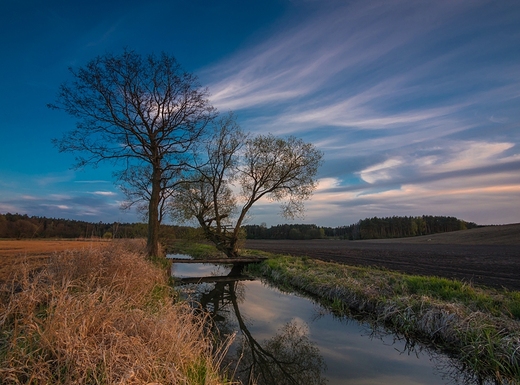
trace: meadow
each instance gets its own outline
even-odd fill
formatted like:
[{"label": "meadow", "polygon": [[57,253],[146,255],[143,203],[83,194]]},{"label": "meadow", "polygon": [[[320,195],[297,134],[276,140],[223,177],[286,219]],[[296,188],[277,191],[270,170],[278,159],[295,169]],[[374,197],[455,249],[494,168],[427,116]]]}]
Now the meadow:
[{"label": "meadow", "polygon": [[[16,257],[13,250],[8,258],[20,258],[0,287],[0,383],[5,384],[198,384],[218,385],[230,383],[223,374],[220,361],[226,350],[227,342],[217,343],[207,330],[205,317],[195,316],[189,306],[175,300],[175,293],[169,283],[169,276],[163,267],[158,267],[144,257],[144,242],[137,240],[126,240],[91,244],[67,243],[62,245],[68,251],[53,251],[46,255],[41,251],[59,246],[46,241],[16,244],[18,248],[29,247]],[[34,247],[42,249],[30,251]],[[2,253],[8,254],[5,248]]]}]

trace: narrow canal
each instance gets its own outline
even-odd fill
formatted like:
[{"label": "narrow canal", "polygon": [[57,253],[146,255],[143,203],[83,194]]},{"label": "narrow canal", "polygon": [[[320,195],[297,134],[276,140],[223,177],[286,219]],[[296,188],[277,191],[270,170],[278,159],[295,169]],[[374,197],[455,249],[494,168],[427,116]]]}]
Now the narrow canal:
[{"label": "narrow canal", "polygon": [[258,280],[252,280],[242,276],[228,276],[231,267],[211,265],[179,263],[173,265],[172,273],[175,278],[184,278],[185,282],[179,287],[185,298],[192,302],[194,307],[203,309],[211,314],[216,331],[224,336],[236,333],[235,341],[228,354],[228,361],[238,365],[236,376],[246,385],[252,377],[260,384],[278,385],[283,384],[385,384],[389,385],[446,384],[469,383],[469,378],[456,368],[448,357],[430,351],[420,344],[412,344],[395,335],[374,331],[370,326],[348,318],[334,316],[331,312],[309,299],[294,293],[285,293]]}]

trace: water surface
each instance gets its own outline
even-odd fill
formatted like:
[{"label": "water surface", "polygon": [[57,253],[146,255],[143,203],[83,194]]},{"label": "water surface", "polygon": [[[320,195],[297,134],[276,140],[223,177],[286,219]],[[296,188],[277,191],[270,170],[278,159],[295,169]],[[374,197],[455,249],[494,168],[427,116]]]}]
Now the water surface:
[{"label": "water surface", "polygon": [[[268,384],[384,384],[392,385],[425,384],[453,384],[461,382],[457,369],[451,366],[451,361],[446,357],[429,351],[419,344],[412,345],[392,334],[376,333],[367,325],[345,317],[337,317],[311,300],[294,293],[285,293],[258,280],[241,280],[229,277],[234,280],[184,285],[182,289],[187,297],[198,307],[202,307],[212,313],[217,328],[224,334],[237,333],[236,340],[229,354],[231,359],[241,358],[237,374],[246,384],[249,377],[260,377],[259,383]],[[198,264],[174,264],[172,273],[176,277],[192,277],[225,276],[231,271],[229,267]]]}]

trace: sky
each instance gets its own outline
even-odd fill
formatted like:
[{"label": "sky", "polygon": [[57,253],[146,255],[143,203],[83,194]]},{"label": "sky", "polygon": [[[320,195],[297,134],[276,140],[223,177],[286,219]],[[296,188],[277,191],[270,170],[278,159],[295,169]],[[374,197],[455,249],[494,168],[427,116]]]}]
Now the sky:
[{"label": "sky", "polygon": [[76,121],[65,113],[47,108],[47,104],[55,102],[59,85],[71,79],[69,68],[80,68],[99,55],[120,53],[126,48],[144,55],[166,53],[175,57],[184,69],[196,75],[201,85],[209,88],[211,103],[221,112],[233,111],[243,130],[256,134],[293,135],[313,144],[324,153],[324,161],[317,176],[320,184],[306,206],[305,217],[290,221],[279,216],[279,205],[260,201],[249,217],[248,224],[308,223],[331,227],[349,225],[367,217],[436,215],[453,216],[482,225],[520,223],[520,2],[513,0],[358,0],[350,1],[328,0],[186,0],[108,1],[0,0],[0,213],[13,213],[98,222],[141,222],[137,212],[120,210],[124,196],[115,183],[112,163],[74,171],[74,154],[60,153],[51,141],[74,128]]}]

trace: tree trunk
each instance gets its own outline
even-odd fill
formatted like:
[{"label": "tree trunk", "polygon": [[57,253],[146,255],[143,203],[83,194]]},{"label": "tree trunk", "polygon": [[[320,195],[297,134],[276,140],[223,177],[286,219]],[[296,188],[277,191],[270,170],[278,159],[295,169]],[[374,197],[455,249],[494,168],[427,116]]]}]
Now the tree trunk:
[{"label": "tree trunk", "polygon": [[154,167],[152,175],[152,188],[148,211],[149,215],[148,220],[148,229],[147,250],[148,256],[159,256],[160,252],[159,249],[159,211],[160,187],[160,170]]},{"label": "tree trunk", "polygon": [[235,234],[233,232],[231,236],[230,236],[228,248],[227,255],[230,258],[238,258],[240,257],[238,249],[238,239],[237,239]]},{"label": "tree trunk", "polygon": [[220,231],[215,228],[212,228],[206,224],[202,216],[196,216],[203,231],[205,235],[206,239],[213,243],[219,251],[223,252],[229,258],[236,258],[240,257],[238,252],[237,241],[234,237],[234,233],[230,233],[227,235],[220,230]]}]

